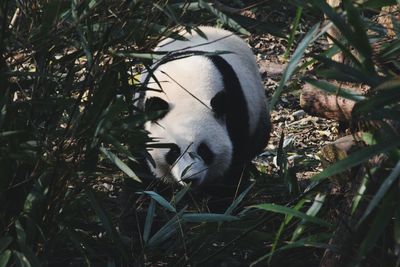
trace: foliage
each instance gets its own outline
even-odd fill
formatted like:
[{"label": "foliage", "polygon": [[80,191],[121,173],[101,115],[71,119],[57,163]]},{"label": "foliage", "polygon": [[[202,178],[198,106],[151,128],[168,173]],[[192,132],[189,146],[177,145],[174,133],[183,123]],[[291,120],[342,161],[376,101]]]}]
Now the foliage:
[{"label": "foliage", "polygon": [[[369,1],[356,5],[347,0],[343,2],[343,9],[334,10],[322,1],[292,1],[290,5],[296,13],[288,39],[288,49],[296,47],[292,53],[278,89],[271,100],[271,109],[292,78],[299,78],[321,89],[357,101],[353,116],[354,123],[362,123],[366,127],[363,142],[366,146],[314,176],[308,188],[300,187],[288,165],[283,137],[277,153],[281,179],[277,180],[254,171],[249,173],[258,178],[255,186],[249,186],[234,199],[229,199],[223,209],[208,213],[209,200],[200,198],[188,186],[178,189],[168,185],[169,194],[148,183],[140,168],[140,160],[146,152],[146,143],[152,141],[142,129],[143,123],[161,113],[144,113],[134,108],[138,93],[145,88],[140,84],[139,73],[141,68],[149,69],[152,60],[161,57],[150,50],[160,39],[168,37],[181,38],[177,26],[192,30],[202,24],[222,24],[239,33],[246,34],[250,31],[270,33],[285,38],[286,32],[267,22],[236,14],[225,13],[207,1],[138,1],[114,2],[74,1],[1,1],[0,6],[0,83],[3,89],[0,93],[0,266],[81,265],[122,265],[166,264],[178,266],[209,266],[251,264],[302,266],[316,265],[325,249],[338,249],[328,243],[338,222],[332,218],[328,203],[330,177],[355,167],[365,170],[352,204],[352,217],[361,219],[354,223],[354,244],[360,245],[355,250],[357,255],[348,262],[351,266],[364,266],[368,262],[379,263],[383,266],[399,266],[400,227],[399,220],[399,137],[393,125],[400,125],[399,62],[400,45],[398,38],[388,39],[386,29],[371,19],[361,15],[361,11],[373,11],[393,1]],[[304,14],[326,15],[344,36],[333,47],[319,54],[308,53],[307,49],[315,40],[324,36],[331,25],[318,23],[302,36],[297,33],[299,21]],[[118,209],[116,198],[123,179],[128,179],[137,193],[132,206],[135,218],[131,237],[124,233],[117,224],[125,212]],[[331,80],[368,85],[371,89],[369,96],[362,97],[341,91]],[[341,50],[350,60],[349,64],[334,62],[329,56]],[[371,166],[369,159],[377,155],[385,155],[379,164]],[[274,8],[274,4],[260,5],[253,7],[253,11]],[[312,75],[306,69],[311,65],[315,66]],[[245,197],[252,206],[243,207]]]}]

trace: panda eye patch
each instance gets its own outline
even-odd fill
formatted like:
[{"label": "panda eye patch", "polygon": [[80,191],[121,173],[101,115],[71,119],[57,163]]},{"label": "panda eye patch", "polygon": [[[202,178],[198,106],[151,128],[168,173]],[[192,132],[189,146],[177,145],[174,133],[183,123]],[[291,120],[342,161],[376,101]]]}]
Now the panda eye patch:
[{"label": "panda eye patch", "polygon": [[181,154],[180,148],[175,144],[172,144],[170,149],[165,156],[165,158],[166,162],[170,165],[174,165],[172,164],[178,159]]},{"label": "panda eye patch", "polygon": [[210,149],[207,144],[206,144],[202,142],[198,147],[197,150],[198,155],[202,158],[207,165],[209,165],[213,162],[214,158],[214,154]]},{"label": "panda eye patch", "polygon": [[217,118],[221,117],[227,113],[227,97],[225,92],[224,91],[220,91],[211,99],[210,103],[211,107]]},{"label": "panda eye patch", "polygon": [[169,103],[164,100],[158,97],[150,97],[150,98],[146,100],[144,109],[146,113],[147,112],[160,112],[160,113],[153,121],[158,120],[156,119],[161,119],[168,113],[169,109]]}]

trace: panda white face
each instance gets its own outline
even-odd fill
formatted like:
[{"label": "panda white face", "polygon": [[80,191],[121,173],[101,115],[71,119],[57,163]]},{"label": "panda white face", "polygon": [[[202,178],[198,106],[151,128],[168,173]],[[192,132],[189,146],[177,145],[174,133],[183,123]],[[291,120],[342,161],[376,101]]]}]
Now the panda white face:
[{"label": "panda white face", "polygon": [[199,112],[187,113],[188,107],[184,102],[180,103],[170,104],[161,98],[157,97],[152,97],[146,100],[147,109],[151,109],[150,105],[153,105],[157,110],[161,109],[168,110],[166,115],[156,121],[150,121],[145,124],[145,129],[150,133],[150,137],[154,138],[161,143],[169,144],[169,148],[154,148],[148,151],[154,161],[155,165],[149,164],[151,171],[159,178],[163,178],[176,181],[182,184],[189,183],[193,185],[200,185],[207,181],[211,181],[217,177],[222,177],[231,164],[232,144],[222,123],[215,119],[213,112],[192,102],[193,109]]},{"label": "panda white face", "polygon": [[[218,116],[220,105],[223,86],[222,78],[212,62],[206,57],[195,56],[173,61],[161,66],[154,74],[158,80],[158,84],[151,78],[148,87],[156,90],[146,91],[145,102],[145,110],[151,111],[156,110],[165,110],[165,115],[155,121],[150,121],[145,124],[145,130],[149,131],[149,136],[161,143],[171,144],[170,148],[154,148],[148,151],[154,160],[155,166],[148,164],[152,172],[159,178],[165,178],[183,183],[190,183],[199,185],[207,181],[211,181],[215,178],[222,177],[229,168],[232,160],[232,143],[229,137],[224,119]],[[201,69],[189,67],[187,66],[201,66]]]}]

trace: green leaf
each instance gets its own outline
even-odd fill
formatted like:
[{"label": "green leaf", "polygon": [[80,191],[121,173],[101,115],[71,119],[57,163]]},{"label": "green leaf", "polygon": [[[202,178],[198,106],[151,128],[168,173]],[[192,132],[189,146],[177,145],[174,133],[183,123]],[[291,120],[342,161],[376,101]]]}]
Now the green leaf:
[{"label": "green leaf", "polygon": [[367,98],[366,97],[349,90],[343,88],[332,84],[324,80],[307,79],[306,77],[305,81],[313,86],[331,94],[335,94],[338,96],[358,102],[359,101],[364,100]]},{"label": "green leaf", "polygon": [[9,260],[11,256],[12,252],[10,250],[6,250],[0,254],[0,267],[6,267]]},{"label": "green leaf", "polygon": [[182,188],[178,193],[174,194],[172,199],[170,203],[174,206],[176,206],[186,194],[190,188],[190,186],[189,185],[185,185],[183,186],[182,187]]},{"label": "green leaf", "polygon": [[183,214],[182,219],[187,222],[224,222],[228,221],[228,222],[237,220],[239,219],[235,216],[222,214],[208,213],[185,213],[187,214]]},{"label": "green leaf", "polygon": [[249,265],[250,267],[255,266],[260,266],[259,264],[263,261],[270,257],[275,253],[285,250],[297,248],[312,247],[317,248],[328,249],[332,251],[337,251],[337,249],[333,246],[326,243],[322,243],[322,242],[326,241],[330,238],[330,234],[318,234],[314,235],[311,235],[303,239],[299,240],[295,242],[288,242],[288,244],[280,248],[261,257]]},{"label": "green leaf", "polygon": [[257,34],[263,34],[268,33],[275,36],[282,38],[287,38],[287,36],[285,33],[285,29],[276,26],[268,22],[255,19],[237,14],[230,14],[230,18],[231,18],[239,24],[250,31]]},{"label": "green leaf", "polygon": [[108,158],[122,171],[129,177],[140,183],[142,182],[138,176],[133,172],[131,168],[130,168],[121,160],[114,154],[110,151],[103,147],[101,147],[100,150],[104,155]]},{"label": "green leaf", "polygon": [[5,132],[0,132],[0,138],[2,138],[16,135],[17,134],[23,133],[25,131],[3,131]]},{"label": "green leaf", "polygon": [[253,183],[247,188],[235,199],[234,200],[231,204],[226,210],[224,214],[227,215],[231,215],[235,208],[237,208],[239,204],[243,201],[244,198],[254,185],[256,183]]},{"label": "green leaf", "polygon": [[[369,180],[369,174],[370,176],[369,172],[368,174],[365,174],[362,179],[358,189],[353,199],[352,206],[352,212],[350,213],[354,214],[354,213],[361,202],[362,199],[367,188],[367,184]],[[375,173],[377,168],[374,168],[370,170],[370,172],[371,174]]]},{"label": "green leaf", "polygon": [[352,26],[354,34],[351,36],[354,38],[353,45],[358,48],[358,51],[363,55],[364,59],[364,63],[366,71],[370,73],[375,73],[375,69],[374,64],[372,60],[373,56],[372,49],[367,35],[367,31],[362,20],[359,12],[357,8],[353,4],[350,0],[342,0],[345,8],[347,12],[348,23]]},{"label": "green leaf", "polygon": [[186,209],[183,209],[180,211],[173,217],[158,231],[151,237],[147,244],[149,246],[156,246],[160,244],[169,238],[173,235],[174,235],[178,228],[180,223],[181,223],[181,217],[185,210]]},{"label": "green leaf", "polygon": [[269,109],[272,110],[274,107],[284,88],[284,85],[287,83],[294,72],[304,54],[305,51],[308,46],[313,40],[318,31],[320,23],[318,23],[312,27],[299,44],[293,54],[285,70],[284,71],[278,87],[274,93],[271,100],[269,105]]},{"label": "green leaf", "polygon": [[117,57],[128,58],[148,59],[151,60],[158,60],[162,59],[165,55],[165,53],[159,53],[155,52],[149,53],[133,52],[125,51],[121,52],[115,51],[110,49],[109,52],[112,55]]},{"label": "green leaf", "polygon": [[379,57],[383,60],[387,60],[393,58],[397,58],[400,53],[400,40],[395,40],[388,45],[381,51],[379,53]]},{"label": "green leaf", "polygon": [[26,241],[26,234],[24,229],[21,224],[19,220],[18,219],[15,223],[15,228],[17,236],[17,240],[20,242],[25,243]]},{"label": "green leaf", "polygon": [[[344,159],[339,161],[334,164],[329,166],[322,172],[312,177],[312,181],[318,181],[340,173],[350,168],[358,165],[366,161],[373,156],[377,154],[383,153],[395,148],[400,145],[400,139],[393,139],[389,138],[375,145],[364,148],[354,152]],[[313,186],[310,186],[305,190],[307,191]]]},{"label": "green leaf", "polygon": [[391,220],[393,215],[393,211],[398,208],[399,201],[395,198],[398,198],[398,191],[392,190],[389,194],[385,195],[385,199],[382,202],[382,204],[375,215],[372,224],[367,228],[369,229],[365,237],[358,250],[358,262],[360,262],[363,257],[375,246],[377,241],[381,235],[385,230],[387,225],[389,224]]},{"label": "green leaf", "polygon": [[[272,245],[271,250],[269,254],[270,256],[268,262],[269,266],[270,265],[272,260],[272,256],[275,252],[276,250],[281,236],[284,231],[285,228],[294,217],[293,215],[286,215],[284,220],[282,222],[275,236],[274,241]],[[305,198],[301,198],[303,199],[300,199],[293,209],[293,210],[297,211],[303,207],[307,200]]]},{"label": "green leaf", "polygon": [[201,7],[207,10],[211,13],[215,15],[216,17],[220,19],[223,24],[242,34],[246,35],[250,35],[250,32],[249,32],[235,21],[222,12],[211,5],[205,1],[201,0],[198,1],[200,7]]},{"label": "green leaf", "polygon": [[321,56],[316,55],[313,57],[325,64],[324,65],[327,69],[318,70],[318,74],[328,79],[334,79],[340,81],[350,82],[365,83],[373,87],[378,86],[382,81],[381,77],[377,75],[369,74],[362,70],[357,69],[346,64],[337,62],[331,59]]},{"label": "green leaf", "polygon": [[301,6],[298,6],[296,10],[296,14],[294,19],[291,25],[291,30],[289,36],[288,43],[286,47],[286,51],[285,52],[284,57],[286,60],[289,56],[291,48],[294,42],[295,35],[297,31],[297,29],[299,25],[300,20],[303,9]]},{"label": "green leaf", "polygon": [[356,104],[353,110],[353,115],[362,115],[365,113],[372,112],[381,110],[382,107],[392,104],[400,102],[400,79],[395,79],[391,80],[384,83],[375,88],[376,95],[369,98]]},{"label": "green leaf", "polygon": [[353,46],[361,53],[364,58],[365,62],[366,69],[371,73],[375,73],[373,68],[372,57],[372,50],[367,37],[366,32],[363,28],[361,20],[359,15],[357,11],[348,0],[343,0],[348,13],[348,17],[349,23],[348,23],[330,6],[324,1],[316,0],[312,0],[313,5],[321,9],[324,13],[334,24],[338,28],[340,32],[349,42]]},{"label": "green leaf", "polygon": [[97,198],[92,189],[86,186],[85,187],[85,191],[88,198],[93,209],[102,225],[110,237],[113,241],[115,245],[115,249],[120,252],[123,256],[125,260],[129,260],[129,257],[127,252],[124,246],[120,236],[117,230],[113,224],[109,214],[106,211],[100,204]]},{"label": "green leaf", "polygon": [[387,177],[381,185],[379,189],[375,194],[373,198],[366,209],[363,215],[360,219],[358,223],[359,226],[368,216],[378,205],[381,200],[386,196],[388,191],[393,184],[400,178],[400,161],[398,161],[396,165],[393,169],[389,176]]},{"label": "green leaf", "polygon": [[[321,209],[325,200],[326,195],[318,193],[315,197],[313,203],[306,213],[307,215],[315,217],[317,214]],[[296,228],[293,232],[292,236],[291,241],[294,241],[299,238],[299,237],[305,230],[305,225],[306,221],[302,221]]]},{"label": "green leaf", "polygon": [[155,207],[156,207],[154,199],[151,199],[147,212],[143,233],[143,240],[146,244],[149,238],[153,222],[154,218],[155,211]]},{"label": "green leaf", "polygon": [[31,267],[31,265],[26,256],[23,254],[17,251],[13,251],[14,259],[15,257],[15,262],[17,267]]},{"label": "green leaf", "polygon": [[330,227],[330,223],[327,222],[323,220],[306,214],[298,211],[292,208],[275,204],[274,204],[264,203],[266,204],[262,204],[250,206],[251,207],[264,210],[287,215],[291,215],[302,219],[305,221],[321,225],[321,226]]},{"label": "green leaf", "polygon": [[368,8],[374,8],[379,9],[386,6],[398,4],[396,0],[368,0],[362,4],[363,7]]},{"label": "green leaf", "polygon": [[142,191],[144,192],[140,192],[149,196],[157,202],[162,206],[168,210],[175,213],[177,212],[176,210],[167,200],[157,193],[153,191]]},{"label": "green leaf", "polygon": [[0,252],[2,252],[10,245],[13,240],[14,239],[10,236],[2,236],[4,237],[0,238]]}]

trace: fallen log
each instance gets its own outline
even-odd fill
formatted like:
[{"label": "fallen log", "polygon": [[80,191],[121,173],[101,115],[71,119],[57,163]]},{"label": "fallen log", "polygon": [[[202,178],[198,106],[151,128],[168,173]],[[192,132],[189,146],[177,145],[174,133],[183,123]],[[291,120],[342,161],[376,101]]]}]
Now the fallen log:
[{"label": "fallen log", "polygon": [[[329,119],[333,119],[339,121],[345,122],[350,120],[352,111],[354,107],[355,103],[354,101],[335,95],[326,92],[314,87],[309,84],[305,84],[302,89],[300,97],[300,105],[302,109],[311,115]],[[355,87],[351,88],[347,87],[345,89],[349,91],[352,91],[361,95],[366,95],[367,89],[360,87]]]}]

